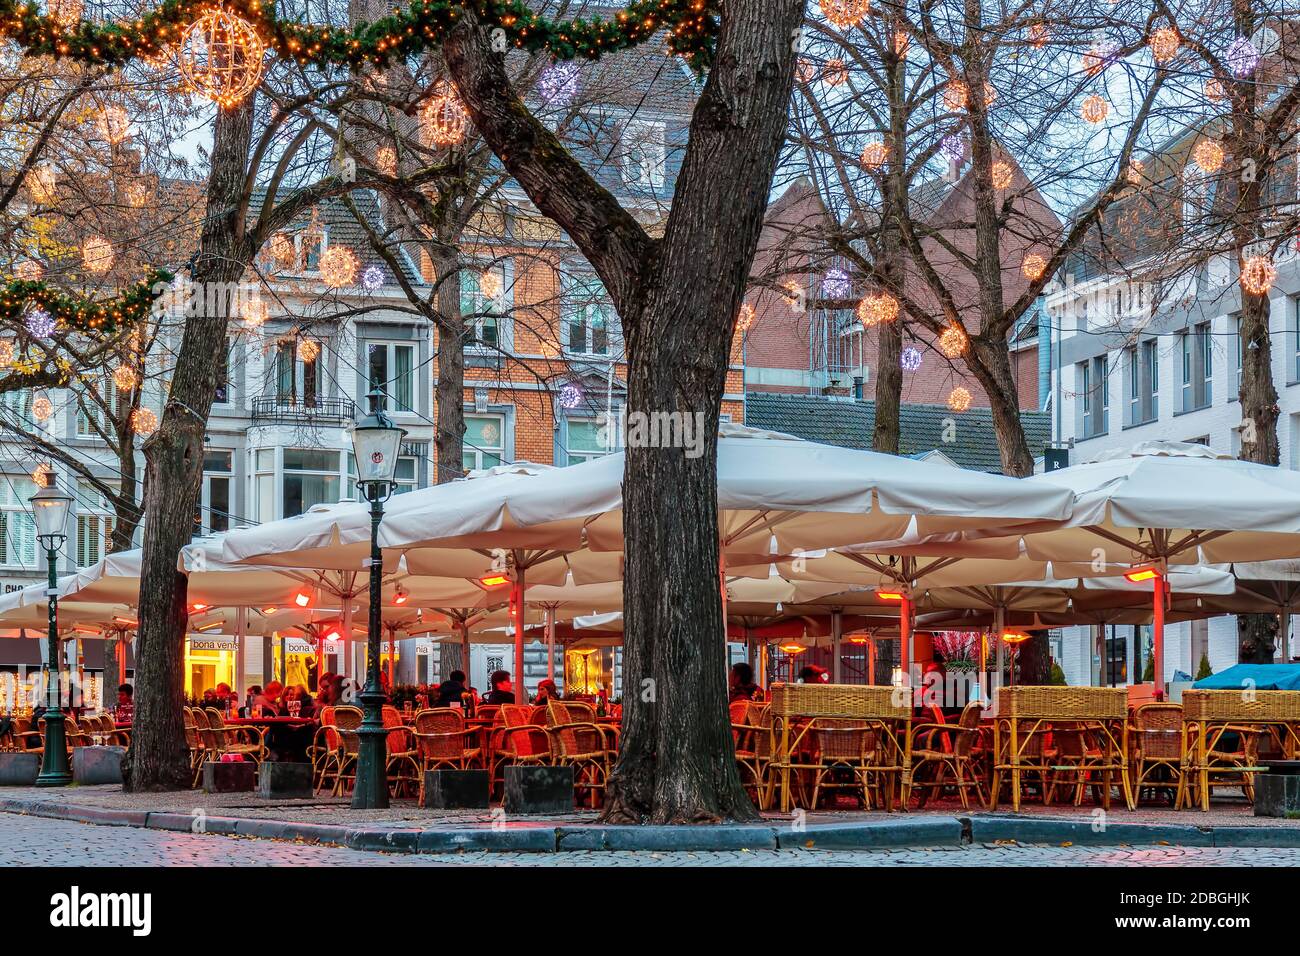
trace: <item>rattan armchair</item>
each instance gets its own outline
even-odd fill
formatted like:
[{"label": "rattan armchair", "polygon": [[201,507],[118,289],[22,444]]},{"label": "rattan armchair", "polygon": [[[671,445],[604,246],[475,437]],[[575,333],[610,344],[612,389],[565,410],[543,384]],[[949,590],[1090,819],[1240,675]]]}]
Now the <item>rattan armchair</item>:
[{"label": "rattan armchair", "polygon": [[976,747],[981,735],[980,723],[982,708],[979,702],[973,701],[965,705],[956,724],[930,723],[914,725],[911,730],[911,748],[912,770],[904,798],[904,806],[913,790],[918,791],[918,807],[923,807],[931,795],[953,786],[964,810],[970,807],[968,791],[973,788],[978,803],[984,803],[982,774],[976,764]]},{"label": "rattan armchair", "polygon": [[585,790],[592,809],[603,796],[609,773],[611,754],[616,753],[616,734],[613,728],[597,724],[592,706],[581,702],[551,701],[547,703],[548,713],[548,732],[555,765],[573,767],[575,796]]},{"label": "rattan armchair", "polygon": [[498,783],[504,784],[504,768],[508,765],[548,765],[553,759],[550,739],[545,727],[533,721],[538,709],[529,705],[502,705],[490,734],[491,766],[491,785],[495,789]]},{"label": "rattan armchair", "polygon": [[183,715],[184,731],[190,759],[190,766],[193,773],[192,787],[198,787],[202,771],[202,766],[207,753],[206,742],[198,726],[195,709],[187,706],[183,708]]},{"label": "rattan armchair", "polygon": [[817,717],[812,719],[809,731],[813,764],[810,809],[817,809],[822,790],[849,789],[859,793],[865,808],[872,807],[871,790],[875,781],[868,772],[874,765],[878,742],[877,728],[870,722],[854,718],[839,718]]},{"label": "rattan armchair", "polygon": [[473,729],[467,729],[462,712],[455,708],[432,708],[416,712],[415,719],[414,737],[420,781],[419,799],[423,804],[424,794],[424,776],[427,771],[438,769],[468,769],[480,759],[482,751],[479,746],[467,746],[468,738],[477,732]]},{"label": "rattan armchair", "polygon": [[202,710],[207,717],[209,749],[214,755],[213,759],[219,759],[226,754],[235,754],[250,759],[259,764],[266,758],[268,752],[265,744],[266,728],[247,725],[227,726],[219,709],[211,706]]},{"label": "rattan armchair", "polygon": [[[1211,795],[1216,787],[1239,787],[1250,804],[1254,801],[1254,774],[1262,769],[1258,764],[1258,750],[1260,738],[1265,731],[1260,725],[1240,723],[1224,723],[1210,726],[1208,730],[1205,770],[1207,792]],[[1199,791],[1199,782],[1189,781],[1189,786]]]},{"label": "rattan armchair", "polygon": [[419,771],[418,753],[411,729],[405,725],[401,712],[393,705],[382,705],[382,718],[384,727],[389,729],[386,739],[386,778],[393,795],[414,790],[418,787]]},{"label": "rattan armchair", "polygon": [[1132,791],[1136,800],[1140,801],[1143,790],[1170,790],[1175,808],[1182,808],[1188,796],[1187,784],[1188,744],[1183,709],[1180,704],[1166,703],[1150,703],[1139,706],[1133,713],[1130,740],[1130,773],[1132,777]]}]

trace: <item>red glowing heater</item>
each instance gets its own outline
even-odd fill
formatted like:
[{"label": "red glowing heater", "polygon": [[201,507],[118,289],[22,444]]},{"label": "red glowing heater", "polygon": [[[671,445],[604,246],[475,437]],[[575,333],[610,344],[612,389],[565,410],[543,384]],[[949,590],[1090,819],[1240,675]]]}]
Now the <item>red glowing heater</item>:
[{"label": "red glowing heater", "polygon": [[309,607],[312,601],[311,593],[306,590],[301,590],[294,595],[293,601],[297,607],[304,608]]},{"label": "red glowing heater", "polygon": [[196,603],[192,605],[192,611],[195,613],[201,612],[206,610],[211,606],[206,604],[200,603]]},{"label": "red glowing heater", "polygon": [[1145,566],[1132,569],[1124,574],[1125,579],[1132,583],[1152,582],[1153,586],[1152,652],[1155,681],[1156,700],[1160,701],[1164,699],[1163,684],[1163,640],[1164,622],[1168,590],[1164,571],[1158,566]]},{"label": "red glowing heater", "polygon": [[912,603],[906,591],[884,588],[876,588],[876,596],[880,601],[899,602],[900,655],[900,664],[902,671],[906,673],[912,657]]},{"label": "red glowing heater", "polygon": [[1015,656],[1022,644],[1029,639],[1030,635],[1023,632],[1004,632],[1001,636],[1002,641],[1010,647],[1011,651],[1012,659],[1010,663],[1010,685],[1015,687]]},{"label": "red glowing heater", "polygon": [[501,586],[510,582],[508,576],[499,574],[485,576],[479,579],[479,583],[486,588],[492,588]]},{"label": "red glowing heater", "polygon": [[795,643],[778,645],[780,650],[788,654],[797,654],[802,653],[807,650],[803,645]]},{"label": "red glowing heater", "polygon": [[876,592],[876,597],[883,601],[902,602],[905,596],[902,592],[879,589]]},{"label": "red glowing heater", "polygon": [[398,590],[394,595],[393,604],[396,606],[404,605],[409,600],[409,596],[406,592]]},{"label": "red glowing heater", "polygon": [[1150,567],[1132,569],[1124,574],[1125,579],[1132,583],[1139,583],[1154,580],[1160,577],[1160,573],[1157,569]]},{"label": "red glowing heater", "polygon": [[324,641],[337,641],[341,639],[341,636],[338,630],[331,630],[324,635]]}]

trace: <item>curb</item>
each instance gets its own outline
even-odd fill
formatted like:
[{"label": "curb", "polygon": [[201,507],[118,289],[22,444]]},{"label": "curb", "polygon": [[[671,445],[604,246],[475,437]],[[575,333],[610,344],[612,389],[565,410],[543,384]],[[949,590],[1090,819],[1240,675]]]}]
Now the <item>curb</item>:
[{"label": "curb", "polygon": [[559,828],[557,832],[557,851],[590,850],[619,851],[635,850],[657,852],[691,851],[696,852],[750,850],[776,850],[779,846],[776,828],[758,825],[733,826],[670,827],[666,826],[604,826]]},{"label": "curb", "polygon": [[968,819],[971,842],[979,844],[1009,841],[1050,844],[1070,843],[1078,845],[1105,846],[1144,844],[1206,847],[1215,846],[1214,828],[1182,825],[1108,823],[1098,832],[1090,822],[1058,819],[1039,819],[1021,816],[973,816]]},{"label": "curb", "polygon": [[898,819],[866,824],[810,824],[801,830],[785,829],[777,832],[778,848],[855,849],[875,849],[938,846],[955,847],[969,841],[965,839],[965,827],[962,820],[954,817],[937,817],[924,819]]}]

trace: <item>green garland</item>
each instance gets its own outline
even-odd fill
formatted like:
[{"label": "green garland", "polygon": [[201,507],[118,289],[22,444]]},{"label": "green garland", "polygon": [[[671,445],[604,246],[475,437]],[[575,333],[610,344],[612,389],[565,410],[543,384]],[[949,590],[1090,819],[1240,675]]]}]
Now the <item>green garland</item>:
[{"label": "green garland", "polygon": [[73,296],[48,286],[42,281],[12,280],[0,290],[0,325],[14,326],[22,323],[29,308],[36,307],[48,312],[57,322],[60,329],[96,334],[103,334],[148,318],[159,295],[158,287],[170,285],[173,275],[165,270],[156,269],[144,280],[133,285],[118,297],[98,301],[79,296]]},{"label": "green garland", "polygon": [[95,65],[122,66],[137,58],[161,57],[205,10],[223,7],[250,21],[277,56],[303,65],[360,67],[368,65],[382,66],[437,45],[468,9],[510,46],[534,52],[545,50],[558,60],[592,59],[638,45],[662,30],[667,30],[669,51],[685,57],[697,69],[707,68],[717,31],[720,0],[635,0],[611,19],[592,18],[555,22],[538,15],[521,0],[415,0],[406,8],[372,23],[360,23],[349,30],[277,20],[272,4],[254,0],[167,0],[141,18],[130,21],[100,23],[84,22],[65,28],[53,17],[41,13],[32,1],[0,0],[0,38],[8,38],[32,55],[47,55]]}]

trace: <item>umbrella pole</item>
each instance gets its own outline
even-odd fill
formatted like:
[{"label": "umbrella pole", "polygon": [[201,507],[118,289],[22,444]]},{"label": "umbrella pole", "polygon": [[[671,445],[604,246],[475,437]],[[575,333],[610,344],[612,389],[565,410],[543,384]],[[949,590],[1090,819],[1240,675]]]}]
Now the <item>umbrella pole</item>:
[{"label": "umbrella pole", "polygon": [[722,626],[724,661],[724,673],[730,670],[730,657],[728,643],[729,636],[728,631],[728,603],[725,556],[720,548],[719,557],[719,582],[722,611]]},{"label": "umbrella pole", "polygon": [[1284,606],[1279,610],[1279,637],[1282,663],[1290,663],[1290,640],[1289,636],[1291,615],[1289,608]]},{"label": "umbrella pole", "polygon": [[1153,678],[1157,700],[1164,700],[1163,659],[1164,618],[1167,589],[1167,583],[1163,571],[1158,571],[1153,581]]},{"label": "umbrella pole", "polygon": [[832,610],[831,615],[833,657],[832,679],[833,683],[838,684],[842,683],[842,661],[841,657],[842,637],[842,611],[837,608]]},{"label": "umbrella pole", "polygon": [[514,629],[514,640],[515,646],[514,665],[517,694],[516,700],[521,701],[527,700],[524,685],[524,634],[523,625],[524,607],[525,573],[523,568],[518,566],[511,586],[510,605],[510,613]]},{"label": "umbrella pole", "polygon": [[904,679],[904,686],[910,686],[908,679],[912,657],[912,619],[913,607],[910,593],[904,593],[900,605],[899,616],[900,638],[900,666]]},{"label": "umbrella pole", "polygon": [[552,604],[546,608],[546,619],[545,623],[547,642],[547,679],[554,682],[555,670],[554,650],[555,646],[555,608]]},{"label": "umbrella pole", "polygon": [[[342,652],[339,656],[340,660],[340,671],[344,677],[350,678],[354,670],[351,659],[354,648],[352,637],[352,601],[350,595],[343,595],[342,622]],[[346,703],[353,703],[350,699]]]}]

